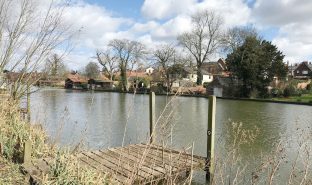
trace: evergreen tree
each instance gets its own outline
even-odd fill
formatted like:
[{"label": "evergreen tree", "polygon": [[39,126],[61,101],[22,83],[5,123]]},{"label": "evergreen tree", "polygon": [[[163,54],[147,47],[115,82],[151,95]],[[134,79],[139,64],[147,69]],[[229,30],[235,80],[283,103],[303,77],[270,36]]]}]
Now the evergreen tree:
[{"label": "evergreen tree", "polygon": [[287,68],[283,62],[284,56],[281,51],[279,51],[277,47],[270,42],[269,41],[257,39],[256,37],[247,37],[243,45],[234,50],[232,53],[227,56],[227,61],[229,69],[233,76],[242,81],[242,85],[241,94],[244,97],[249,97],[251,92],[255,90],[258,91],[260,96],[264,96],[267,91],[267,87],[273,80],[275,76],[281,78],[285,77],[287,74]]}]

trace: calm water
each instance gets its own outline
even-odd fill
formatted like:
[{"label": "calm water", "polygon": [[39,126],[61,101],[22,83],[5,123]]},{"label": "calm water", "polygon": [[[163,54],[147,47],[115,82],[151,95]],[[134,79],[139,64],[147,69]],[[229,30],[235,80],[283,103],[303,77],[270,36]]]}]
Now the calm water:
[{"label": "calm water", "polygon": [[[80,142],[84,143],[84,146],[92,149],[96,149],[117,146],[124,144],[135,143],[146,141],[149,132],[148,99],[148,95],[141,95],[95,92],[85,92],[57,89],[44,89],[32,95],[32,120],[37,122],[44,123],[44,127],[49,135],[51,140],[59,143],[65,146],[73,146]],[[216,152],[218,156],[226,156],[234,138],[232,128],[232,122],[242,123],[243,128],[255,131],[257,127],[259,132],[252,145],[242,145],[240,152],[245,161],[248,161],[255,167],[259,165],[259,158],[267,155],[274,150],[273,143],[278,142],[282,138],[287,137],[291,138],[297,136],[295,133],[298,127],[303,128],[312,126],[312,106],[306,106],[253,102],[243,101],[223,100],[217,99],[217,106],[216,129]],[[178,97],[173,99],[165,96],[156,96],[156,112],[158,116],[162,114],[162,118],[159,123],[164,123],[169,120],[163,135],[172,146],[178,148],[189,146],[194,142],[194,153],[202,156],[206,156],[206,138],[208,106],[208,100],[204,98]],[[296,144],[291,142],[286,152],[288,156],[293,156],[292,152]],[[201,177],[194,180],[200,182]]]}]

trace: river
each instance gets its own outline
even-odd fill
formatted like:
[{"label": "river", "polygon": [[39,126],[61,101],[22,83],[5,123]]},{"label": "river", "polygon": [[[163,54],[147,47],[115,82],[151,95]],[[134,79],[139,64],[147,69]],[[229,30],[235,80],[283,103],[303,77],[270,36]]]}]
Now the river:
[{"label": "river", "polygon": [[[92,149],[106,148],[147,141],[149,130],[148,95],[139,95],[104,92],[87,92],[59,89],[43,89],[31,95],[32,121],[36,123],[42,123],[49,136],[51,142],[56,142],[61,145],[72,147],[82,142],[84,147]],[[298,129],[312,127],[312,107],[310,106],[230,100],[217,99],[216,118],[216,155],[220,158],[226,157],[235,139],[233,127],[249,130],[254,136],[250,142],[238,145],[240,158],[249,163],[248,173],[260,165],[262,159],[272,155],[276,148],[274,144],[285,138],[291,138],[285,151],[286,155],[294,158],[297,145],[292,138],[298,137]],[[156,96],[156,112],[157,118],[162,115],[158,123],[163,126],[159,131],[166,140],[172,147],[179,148],[191,146],[194,142],[194,154],[206,156],[208,98]],[[195,178],[194,183],[204,184],[201,178]],[[282,171],[280,177],[286,177],[287,173]]]}]

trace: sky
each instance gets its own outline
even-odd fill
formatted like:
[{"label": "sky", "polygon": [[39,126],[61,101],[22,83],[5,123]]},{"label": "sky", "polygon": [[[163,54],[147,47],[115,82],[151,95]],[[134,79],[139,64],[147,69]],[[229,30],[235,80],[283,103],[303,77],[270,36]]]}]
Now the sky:
[{"label": "sky", "polygon": [[[191,19],[191,15],[201,10],[212,10],[220,14],[223,18],[224,22],[223,29],[239,26],[253,25],[264,39],[271,41],[282,51],[285,56],[285,62],[295,63],[312,59],[312,20],[310,16],[312,8],[312,0],[74,0],[67,9],[64,15],[65,21],[73,26],[73,29],[77,29],[81,30],[73,42],[74,47],[70,54],[66,57],[66,62],[69,68],[78,70],[94,59],[96,50],[104,50],[108,42],[113,39],[127,39],[139,41],[146,45],[150,49],[157,47],[157,45],[167,43],[176,43],[176,37],[180,34],[190,29]],[[217,56],[214,56],[209,59],[214,61]]]}]

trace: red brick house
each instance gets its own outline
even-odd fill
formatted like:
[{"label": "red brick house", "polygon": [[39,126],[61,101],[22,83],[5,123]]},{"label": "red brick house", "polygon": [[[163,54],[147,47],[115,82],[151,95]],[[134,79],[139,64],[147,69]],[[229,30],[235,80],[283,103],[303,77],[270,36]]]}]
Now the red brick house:
[{"label": "red brick house", "polygon": [[294,71],[294,78],[300,79],[304,79],[311,78],[312,76],[312,63],[310,62],[305,61],[301,63],[296,67],[296,69]]}]

